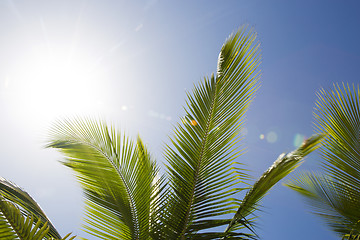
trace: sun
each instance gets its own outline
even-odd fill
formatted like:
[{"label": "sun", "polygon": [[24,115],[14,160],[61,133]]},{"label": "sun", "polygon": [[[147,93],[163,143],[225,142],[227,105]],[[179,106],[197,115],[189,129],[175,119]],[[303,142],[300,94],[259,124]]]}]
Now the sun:
[{"label": "sun", "polygon": [[104,95],[103,87],[101,83],[102,67],[95,59],[90,57],[83,53],[75,52],[60,48],[52,48],[51,50],[47,49],[37,50],[25,55],[19,60],[18,69],[8,76],[6,82],[7,93],[9,101],[13,104],[14,111],[17,111],[21,115],[31,119],[39,119],[49,121],[55,118],[63,116],[91,114],[99,111],[102,107]]}]

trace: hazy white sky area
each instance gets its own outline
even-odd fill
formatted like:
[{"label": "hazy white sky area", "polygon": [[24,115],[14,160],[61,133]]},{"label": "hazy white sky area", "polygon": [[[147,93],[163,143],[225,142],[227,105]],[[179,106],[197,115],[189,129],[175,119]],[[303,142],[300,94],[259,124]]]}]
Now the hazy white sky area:
[{"label": "hazy white sky area", "polygon": [[[191,91],[193,85],[216,70],[217,58],[222,44],[231,33],[244,24],[256,28],[262,47],[262,73],[261,86],[247,116],[246,128],[241,131],[245,137],[243,144],[248,150],[240,160],[246,164],[255,178],[270,166],[280,153],[291,151],[313,132],[313,110],[317,91],[322,87],[329,88],[336,82],[359,83],[360,49],[360,3],[356,1],[277,1],[239,0],[217,1],[210,0],[188,1],[141,0],[133,1],[98,1],[92,0],[46,1],[5,0],[0,2],[0,122],[1,176],[16,183],[27,191],[37,200],[62,235],[72,232],[88,238],[80,229],[82,220],[82,198],[80,189],[70,171],[59,163],[61,156],[53,150],[44,149],[48,128],[57,119],[78,116],[87,116],[105,119],[134,137],[138,134],[143,138],[153,155],[159,162],[163,161],[162,150],[174,126],[184,114],[183,108],[187,91]],[[258,232],[263,240],[337,239],[316,216],[310,214],[309,209],[298,195],[279,183],[264,200]],[[313,154],[299,170],[316,169],[319,162],[319,155]]]}]

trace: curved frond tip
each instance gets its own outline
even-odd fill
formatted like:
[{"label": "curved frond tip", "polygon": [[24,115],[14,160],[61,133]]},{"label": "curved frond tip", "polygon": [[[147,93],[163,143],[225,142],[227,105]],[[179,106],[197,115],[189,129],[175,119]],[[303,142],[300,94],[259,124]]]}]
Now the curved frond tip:
[{"label": "curved frond tip", "polygon": [[150,231],[151,210],[155,208],[158,181],[155,179],[158,173],[158,168],[140,138],[136,142],[132,141],[118,131],[113,126],[109,126],[104,122],[88,119],[73,119],[59,122],[54,126],[48,147],[56,148],[65,155],[66,159],[63,163],[75,171],[76,175],[84,190],[86,201],[86,231],[99,238],[112,239],[145,239],[149,237]]},{"label": "curved frond tip", "polygon": [[208,220],[212,218],[217,218],[236,211],[236,201],[232,196],[241,190],[237,186],[248,178],[235,159],[243,152],[238,147],[239,133],[244,121],[244,116],[252,99],[258,87],[259,73],[257,69],[260,63],[260,46],[256,38],[256,33],[251,29],[241,28],[227,39],[221,49],[219,56],[217,74],[206,77],[193,90],[193,94],[188,94],[185,120],[178,124],[171,140],[172,144],[166,147],[166,155],[170,188],[168,201],[164,210],[167,214],[164,225],[169,234],[166,239],[183,239],[198,236],[197,232],[212,228],[214,223]]}]

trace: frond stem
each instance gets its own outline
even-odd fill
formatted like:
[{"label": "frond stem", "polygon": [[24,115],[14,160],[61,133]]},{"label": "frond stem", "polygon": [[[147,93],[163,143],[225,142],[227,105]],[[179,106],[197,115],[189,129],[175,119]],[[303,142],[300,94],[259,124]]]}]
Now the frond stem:
[{"label": "frond stem", "polygon": [[[104,156],[116,171],[116,172],[121,179],[125,186],[129,201],[131,210],[131,212],[135,215],[136,211],[136,206],[135,206],[133,197],[131,194],[131,193],[130,189],[121,173],[120,174],[117,168],[109,156],[101,149],[95,145],[88,142],[83,141],[78,139],[77,141],[82,144],[87,145],[96,150]],[[135,235],[135,239],[139,239],[139,228],[138,223],[135,216],[134,216],[136,224],[135,225],[134,233]],[[110,137],[107,132],[107,137],[110,138]],[[112,146],[113,148],[115,147],[113,146]],[[112,149],[113,151],[115,150],[113,149]]]},{"label": "frond stem", "polygon": [[195,190],[197,183],[199,175],[200,166],[204,156],[204,153],[208,138],[208,136],[210,125],[212,121],[214,113],[214,107],[217,97],[217,92],[218,83],[215,79],[213,75],[211,78],[211,82],[215,84],[214,90],[213,90],[210,109],[210,114],[207,120],[205,131],[205,134],[202,143],[199,159],[196,169],[194,183],[192,187],[191,195],[191,199],[188,205],[188,207],[186,213],[186,217],[183,230],[181,233],[180,238],[182,240],[186,239],[185,238],[185,234],[190,220],[191,210],[194,200]]}]

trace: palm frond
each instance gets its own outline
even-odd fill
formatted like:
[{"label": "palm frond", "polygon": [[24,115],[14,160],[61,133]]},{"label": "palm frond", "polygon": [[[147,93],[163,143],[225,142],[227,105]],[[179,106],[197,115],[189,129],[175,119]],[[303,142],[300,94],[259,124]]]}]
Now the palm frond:
[{"label": "palm frond", "polygon": [[312,208],[313,212],[321,216],[330,227],[341,236],[348,234],[352,231],[355,233],[360,233],[360,227],[359,222],[360,211],[359,207],[360,203],[359,193],[348,185],[337,181],[326,175],[311,173],[304,173],[299,176],[291,180],[287,185],[292,189],[298,192],[305,197],[307,201]]},{"label": "palm frond", "polygon": [[188,94],[186,116],[176,127],[171,146],[167,146],[165,156],[168,162],[167,166],[170,186],[169,199],[163,209],[164,215],[164,231],[170,230],[167,239],[183,239],[188,238],[197,239],[194,234],[214,226],[213,222],[205,222],[210,218],[216,218],[235,211],[235,201],[232,195],[241,190],[234,186],[247,179],[247,175],[235,160],[243,151],[236,146],[239,140],[239,131],[243,123],[243,118],[258,86],[259,73],[257,69],[260,62],[259,44],[256,40],[256,33],[252,30],[241,28],[227,39],[223,46],[219,55],[217,74],[207,78],[193,89],[193,94]]},{"label": "palm frond", "polygon": [[[316,149],[317,149],[324,136],[320,134],[316,134],[318,135],[314,135],[308,139],[297,149],[290,153],[286,154],[281,154],[271,167],[265,171],[262,175],[246,194],[232,220],[225,231],[225,233],[230,233],[238,230],[244,228],[244,222],[249,215],[259,208],[259,203],[262,199],[274,185],[290,173],[301,164],[303,158]],[[249,230],[253,231],[252,229]]]},{"label": "palm frond", "polygon": [[342,240],[360,240],[360,235],[354,235],[350,233],[351,234],[347,234],[343,236]]},{"label": "palm frond", "polygon": [[14,230],[4,214],[0,210],[0,238],[6,240],[12,240],[17,238],[16,232]]},{"label": "palm frond", "polygon": [[47,223],[49,230],[47,237],[51,237],[59,239],[61,237],[51,222],[37,203],[28,193],[19,187],[9,181],[5,180],[5,179],[0,177],[0,194],[3,198],[19,207],[20,207],[21,211],[24,216],[32,216],[32,219],[42,225],[45,223]]},{"label": "palm frond", "polygon": [[324,132],[328,134],[323,147],[321,150],[323,161],[323,167],[326,172],[339,182],[343,182],[349,184],[360,193],[360,91],[359,87],[352,86],[352,88],[348,85],[343,84],[343,89],[338,85],[334,86],[334,90],[330,92],[323,90],[317,95],[319,99],[316,105],[317,107],[315,114],[317,121],[316,126],[319,132]]},{"label": "palm frond", "polygon": [[63,238],[60,240],[73,240],[77,237],[75,236],[71,236],[71,233],[68,234]]},{"label": "palm frond", "polygon": [[318,96],[315,115],[317,120],[316,125],[317,131],[321,133],[327,133],[321,150],[323,174],[313,174],[309,173],[298,177],[288,184],[292,188],[306,197],[316,213],[323,217],[329,226],[336,232],[342,236],[351,232],[355,235],[360,234],[360,229],[358,222],[360,219],[360,212],[358,208],[360,201],[360,93],[360,88],[343,84],[342,87],[338,85],[334,85],[334,89],[330,91],[321,90]]},{"label": "palm frond", "polygon": [[0,228],[5,230],[0,232],[1,239],[12,239],[35,240],[39,240],[43,239],[47,235],[49,231],[49,227],[47,226],[47,222],[41,224],[41,220],[35,221],[33,217],[29,215],[30,216],[25,216],[21,213],[20,209],[10,202],[6,200],[0,195],[0,217],[1,221],[0,224]]},{"label": "palm frond", "polygon": [[52,132],[51,141],[48,146],[57,149],[66,156],[64,164],[74,170],[84,192],[86,200],[86,223],[85,228],[87,232],[102,239],[148,239],[150,235],[150,216],[157,189],[157,182],[156,177],[158,169],[140,138],[134,143],[112,127],[108,127],[105,123],[88,119],[78,119],[72,121],[68,120],[62,121],[55,125]]}]

